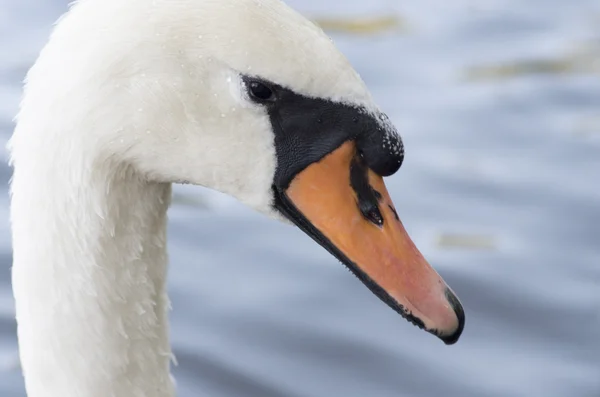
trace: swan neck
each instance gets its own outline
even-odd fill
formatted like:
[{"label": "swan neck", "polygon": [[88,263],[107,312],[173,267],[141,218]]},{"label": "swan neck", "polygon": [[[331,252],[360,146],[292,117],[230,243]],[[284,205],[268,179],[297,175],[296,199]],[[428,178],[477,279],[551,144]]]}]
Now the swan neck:
[{"label": "swan neck", "polygon": [[11,212],[14,254],[13,279],[21,363],[29,397],[134,397],[170,397],[174,395],[169,369],[171,354],[169,345],[167,312],[169,305],[165,287],[167,264],[166,237],[166,212],[172,191],[169,184],[149,184],[125,167],[118,169],[108,165],[100,166],[65,158],[56,153],[52,161],[45,163],[33,155],[18,159],[13,177]]}]

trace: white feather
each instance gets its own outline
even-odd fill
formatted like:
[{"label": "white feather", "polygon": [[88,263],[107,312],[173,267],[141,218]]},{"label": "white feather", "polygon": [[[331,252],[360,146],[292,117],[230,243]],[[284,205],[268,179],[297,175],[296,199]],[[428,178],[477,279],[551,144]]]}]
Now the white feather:
[{"label": "white feather", "polygon": [[11,211],[14,254],[13,280],[21,359],[28,397],[169,397],[175,394],[169,371],[170,352],[167,315],[169,303],[165,288],[167,267],[166,216],[173,182],[186,181],[224,192],[257,210],[275,216],[271,209],[271,186],[276,165],[273,133],[265,111],[247,101],[240,80],[240,72],[260,76],[309,96],[327,98],[376,110],[361,79],[327,36],[319,28],[277,0],[81,0],[59,22],[28,76],[14,135],[9,144],[14,170]]}]

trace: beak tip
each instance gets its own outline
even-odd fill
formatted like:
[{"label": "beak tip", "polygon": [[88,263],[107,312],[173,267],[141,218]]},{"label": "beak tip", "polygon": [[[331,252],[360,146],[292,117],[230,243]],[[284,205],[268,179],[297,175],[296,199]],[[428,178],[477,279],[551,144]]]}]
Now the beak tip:
[{"label": "beak tip", "polygon": [[454,293],[448,288],[447,288],[445,292],[446,297],[452,308],[457,318],[457,326],[455,330],[451,334],[443,335],[437,335],[446,345],[452,345],[456,343],[459,339],[464,329],[465,321],[465,314],[462,305]]}]

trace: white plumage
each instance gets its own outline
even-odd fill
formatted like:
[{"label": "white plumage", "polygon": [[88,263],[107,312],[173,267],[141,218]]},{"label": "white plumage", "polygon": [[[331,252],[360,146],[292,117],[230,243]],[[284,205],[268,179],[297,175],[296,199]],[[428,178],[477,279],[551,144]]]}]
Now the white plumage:
[{"label": "white plumage", "polygon": [[14,252],[13,280],[21,359],[28,397],[173,397],[174,387],[169,372],[170,351],[167,312],[169,303],[165,288],[167,267],[166,216],[173,182],[187,181],[229,194],[257,210],[277,217],[271,208],[271,186],[276,163],[272,132],[265,111],[249,102],[241,86],[240,73],[260,76],[309,96],[328,98],[377,110],[366,88],[354,69],[319,28],[277,0],[79,0],[59,22],[28,77],[15,131],[9,145],[14,168],[11,214]]}]

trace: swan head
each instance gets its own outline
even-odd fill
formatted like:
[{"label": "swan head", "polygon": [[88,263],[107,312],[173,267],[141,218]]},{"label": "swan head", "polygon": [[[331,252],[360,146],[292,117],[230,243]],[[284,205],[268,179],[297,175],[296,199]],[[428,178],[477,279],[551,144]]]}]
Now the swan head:
[{"label": "swan head", "polygon": [[[68,119],[74,125],[85,125],[87,129],[63,138],[77,143],[97,167],[118,164],[126,165],[149,182],[197,184],[229,194],[256,210],[294,223],[342,262],[377,296],[407,319],[451,344],[458,340],[464,325],[464,312],[457,298],[417,249],[405,231],[382,178],[394,174],[402,164],[405,150],[398,132],[373,101],[363,81],[322,30],[277,0],[222,0],[88,1],[79,2],[57,27],[48,46],[28,76],[29,83],[44,80],[44,58],[61,49],[66,58],[60,65],[51,65],[56,73],[46,84],[48,91],[60,90],[60,97],[70,104]],[[46,111],[62,111],[51,106]]]}]

